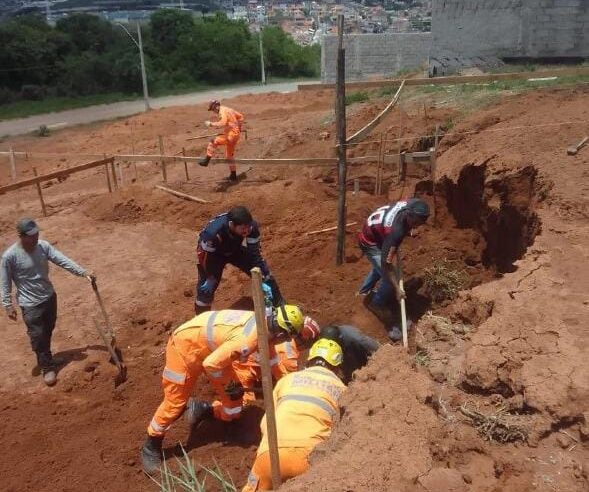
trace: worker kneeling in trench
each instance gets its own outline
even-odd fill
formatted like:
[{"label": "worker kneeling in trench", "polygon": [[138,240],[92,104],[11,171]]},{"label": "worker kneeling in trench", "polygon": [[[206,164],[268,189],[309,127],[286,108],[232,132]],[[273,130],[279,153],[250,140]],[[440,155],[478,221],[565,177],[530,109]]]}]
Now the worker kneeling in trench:
[{"label": "worker kneeling in trench", "polygon": [[[171,336],[166,349],[166,363],[162,378],[164,398],[147,428],[148,437],[141,451],[142,462],[145,471],[151,475],[160,468],[162,457],[162,443],[168,427],[184,413],[188,422],[194,424],[206,418],[214,418],[225,421],[231,421],[241,417],[244,390],[232,366],[233,361],[241,358],[245,360],[252,353],[256,352],[258,342],[254,311],[223,310],[204,312],[177,328]],[[304,327],[305,318],[299,307],[292,305],[283,305],[268,311],[267,319],[270,345],[279,344],[300,333]],[[212,403],[190,398],[194,386],[203,370],[207,376],[216,393],[217,400]]]},{"label": "worker kneeling in trench", "polygon": [[[304,473],[309,467],[308,456],[316,446],[330,437],[334,417],[339,413],[339,400],[346,388],[341,378],[341,366],[343,359],[342,347],[336,342],[325,338],[321,338],[310,348],[307,368],[301,371],[289,374],[278,381],[272,393],[276,410],[276,418],[280,472],[283,481]],[[271,469],[266,421],[265,416],[261,423],[262,439],[251,471],[242,492],[252,492],[272,489]]]}]

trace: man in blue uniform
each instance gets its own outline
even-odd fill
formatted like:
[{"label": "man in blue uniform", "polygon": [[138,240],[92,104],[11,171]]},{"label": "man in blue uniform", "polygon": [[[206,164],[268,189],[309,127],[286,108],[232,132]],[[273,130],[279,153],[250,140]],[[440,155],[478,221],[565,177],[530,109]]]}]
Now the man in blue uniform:
[{"label": "man in blue uniform", "polygon": [[210,310],[214,297],[215,292],[221,280],[225,265],[229,263],[240,269],[249,276],[252,268],[259,267],[262,272],[266,286],[270,288],[274,305],[279,306],[283,301],[278,286],[261,254],[260,241],[261,237],[258,225],[247,208],[242,206],[236,206],[227,212],[212,219],[201,232],[198,239],[197,253],[198,259],[198,278],[196,290],[195,310],[197,314]]}]

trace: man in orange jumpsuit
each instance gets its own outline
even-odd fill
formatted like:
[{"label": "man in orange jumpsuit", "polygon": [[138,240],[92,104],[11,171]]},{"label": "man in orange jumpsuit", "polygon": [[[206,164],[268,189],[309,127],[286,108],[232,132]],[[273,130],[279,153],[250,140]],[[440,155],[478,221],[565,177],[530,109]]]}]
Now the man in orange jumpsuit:
[{"label": "man in orange jumpsuit", "polygon": [[[341,347],[334,340],[320,339],[311,347],[306,369],[284,376],[276,385],[273,394],[276,411],[276,418],[280,472],[283,481],[306,472],[309,466],[308,456],[317,445],[330,437],[334,417],[339,413],[339,400],[346,387],[338,375],[343,356]],[[253,492],[272,489],[271,470],[265,416],[261,424],[262,438],[254,464],[242,492]]]},{"label": "man in orange jumpsuit", "polygon": [[[244,359],[257,350],[257,332],[254,311],[223,310],[204,312],[180,326],[174,331],[167,344],[165,366],[162,377],[164,399],[156,411],[147,429],[148,436],[141,453],[144,470],[149,474],[157,471],[161,463],[163,438],[168,429],[186,410],[186,419],[193,424],[205,418],[214,418],[228,422],[241,417],[243,389],[232,367],[232,362],[240,357]],[[300,309],[293,305],[283,305],[270,311],[267,316],[270,344],[281,343],[302,330],[304,317]],[[203,370],[215,391],[217,400],[212,403],[190,398],[194,386]]]},{"label": "man in orange jumpsuit", "polygon": [[[206,157],[197,162],[202,166],[208,166],[210,160],[213,156],[216,148],[224,145],[226,149],[225,156],[227,160],[233,161],[235,148],[240,138],[242,126],[244,122],[244,116],[235,110],[226,106],[222,106],[218,100],[214,100],[209,102],[208,111],[212,111],[219,116],[219,120],[214,122],[209,121],[205,121],[206,127],[223,128],[223,134],[217,136],[208,144]],[[229,167],[230,173],[229,180],[237,182],[236,167],[234,162],[230,162]]]},{"label": "man in orange jumpsuit", "polygon": [[[320,332],[319,325],[311,318],[306,315],[302,330],[294,337],[282,343],[270,346],[270,364],[273,378],[276,382],[288,374],[299,370],[299,358],[301,349],[309,347],[313,341],[317,338]],[[245,391],[243,398],[244,406],[250,404],[256,400],[255,390],[260,387],[261,377],[261,369],[259,363],[259,353],[255,352],[249,356],[245,362],[239,360],[233,361],[233,368],[239,380]]]}]

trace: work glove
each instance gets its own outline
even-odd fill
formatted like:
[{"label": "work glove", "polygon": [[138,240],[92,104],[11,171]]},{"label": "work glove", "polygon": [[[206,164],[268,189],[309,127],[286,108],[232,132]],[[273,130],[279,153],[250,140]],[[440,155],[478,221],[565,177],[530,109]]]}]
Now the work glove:
[{"label": "work glove", "polygon": [[199,291],[207,295],[212,295],[215,291],[218,284],[218,282],[215,278],[211,277],[210,277],[199,287]]},{"label": "work glove", "polygon": [[226,385],[224,389],[225,393],[229,397],[231,401],[235,401],[239,400],[243,397],[245,390],[241,383],[232,380]]},{"label": "work glove", "polygon": [[266,306],[269,307],[273,305],[273,296],[271,287],[266,282],[262,282],[262,289]]},{"label": "work glove", "polygon": [[206,127],[210,127],[211,125],[211,121],[208,120],[204,122],[204,124]]},{"label": "work glove", "polygon": [[277,283],[274,277],[269,273],[264,279],[263,286],[266,285],[270,289],[271,293],[271,302],[274,307],[278,307],[284,303],[284,299],[281,293]]}]

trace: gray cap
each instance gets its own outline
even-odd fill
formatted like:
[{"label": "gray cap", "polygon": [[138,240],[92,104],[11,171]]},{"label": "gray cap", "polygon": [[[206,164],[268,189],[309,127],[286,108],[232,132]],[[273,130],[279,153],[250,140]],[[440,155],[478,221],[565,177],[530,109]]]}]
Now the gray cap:
[{"label": "gray cap", "polygon": [[21,218],[17,223],[16,227],[17,231],[20,236],[26,235],[27,236],[33,236],[39,232],[39,227],[33,219],[27,218]]}]

